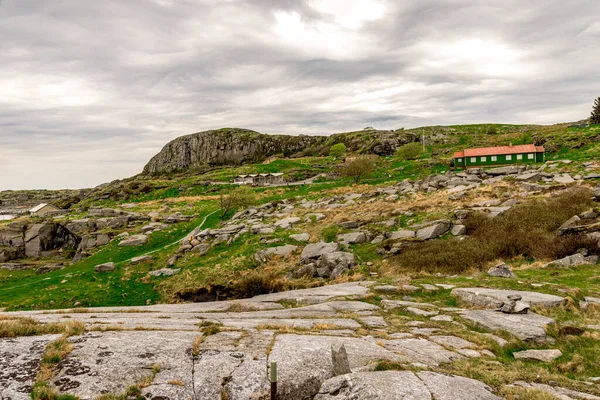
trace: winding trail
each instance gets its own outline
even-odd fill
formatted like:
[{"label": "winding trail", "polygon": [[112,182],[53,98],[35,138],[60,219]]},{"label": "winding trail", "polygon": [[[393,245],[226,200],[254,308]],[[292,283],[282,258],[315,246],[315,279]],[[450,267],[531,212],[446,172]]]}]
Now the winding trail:
[{"label": "winding trail", "polygon": [[[128,259],[114,263],[117,265],[122,264],[129,262],[133,258],[146,255],[149,255],[168,248],[182,241],[187,237],[197,230],[202,228],[210,216],[218,212],[218,209],[206,215],[198,226],[181,238],[171,243],[159,248],[143,254],[137,255]],[[27,286],[41,282],[48,279],[48,277],[41,277],[38,279],[29,281],[25,283],[8,287],[0,288],[0,291],[6,291]],[[73,272],[66,272],[62,274],[56,275],[56,277],[64,277],[71,274]]]}]

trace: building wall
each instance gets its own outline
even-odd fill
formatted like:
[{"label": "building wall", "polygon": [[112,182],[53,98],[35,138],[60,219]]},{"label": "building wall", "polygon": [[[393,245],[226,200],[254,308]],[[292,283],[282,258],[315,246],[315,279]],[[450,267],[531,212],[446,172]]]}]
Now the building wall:
[{"label": "building wall", "polygon": [[[528,163],[543,162],[545,158],[543,153],[524,153],[520,154],[503,155],[487,156],[464,157],[460,162],[458,158],[455,158],[455,166],[460,167],[470,167],[504,165],[511,164]],[[533,155],[533,158],[529,158],[528,155]]]}]

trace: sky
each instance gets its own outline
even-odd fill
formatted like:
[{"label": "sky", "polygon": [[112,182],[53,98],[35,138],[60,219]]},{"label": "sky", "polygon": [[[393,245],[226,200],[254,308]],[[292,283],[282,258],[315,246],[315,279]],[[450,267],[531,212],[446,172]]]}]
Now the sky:
[{"label": "sky", "polygon": [[551,124],[588,118],[594,99],[600,95],[600,0],[199,0],[0,0],[0,190],[43,188],[53,189],[90,187],[141,172],[143,165],[169,141],[184,134],[223,127],[240,127],[273,134],[329,134],[372,126],[379,129],[474,123],[528,123]]}]

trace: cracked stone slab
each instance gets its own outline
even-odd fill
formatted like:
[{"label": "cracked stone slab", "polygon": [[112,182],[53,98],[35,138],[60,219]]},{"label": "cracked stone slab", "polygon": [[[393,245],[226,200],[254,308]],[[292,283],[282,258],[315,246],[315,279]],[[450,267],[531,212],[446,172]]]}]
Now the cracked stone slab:
[{"label": "cracked stone slab", "polygon": [[548,340],[545,329],[549,325],[554,323],[553,319],[533,313],[521,314],[509,314],[488,310],[473,310],[461,312],[461,317],[481,327],[492,331],[499,330],[503,330],[508,332],[520,339],[525,341],[544,342]]},{"label": "cracked stone slab", "polygon": [[42,335],[40,336],[35,336],[12,338],[6,338],[0,339],[0,399],[17,400],[31,400],[30,394],[38,372],[40,367],[40,361],[47,344],[61,337],[61,335]]},{"label": "cracked stone slab", "polygon": [[507,290],[484,288],[457,288],[452,290],[451,294],[468,303],[479,306],[494,308],[500,307],[503,302],[507,301],[507,297],[514,294],[521,295],[522,301],[528,303],[532,306],[537,306],[550,307],[563,305],[567,301],[563,297],[535,292],[512,290]]},{"label": "cracked stone slab", "polygon": [[308,399],[317,394],[323,381],[333,377],[333,365],[331,353],[332,344],[339,343],[343,344],[347,351],[350,368],[354,370],[376,362],[380,360],[401,361],[401,357],[379,346],[376,340],[369,338],[357,338],[287,334],[277,336],[269,358],[269,362],[274,361],[278,363],[279,377],[278,393],[280,398],[288,400],[301,400]]},{"label": "cracked stone slab", "polygon": [[[191,374],[192,363],[191,349],[194,338],[199,336],[199,332],[170,332],[166,337],[164,332],[154,331],[116,331],[114,332],[92,332],[69,338],[73,345],[73,351],[58,365],[58,373],[52,382],[61,392],[77,396],[82,400],[90,400],[102,394],[109,393],[121,394],[131,385],[135,384],[152,374],[152,366],[156,364],[160,366],[160,371],[150,386],[144,389],[149,398],[161,397],[171,399],[192,397]],[[183,382],[182,386],[168,383],[175,381]]]},{"label": "cracked stone slab", "polygon": [[457,350],[464,349],[473,348],[477,348],[476,344],[458,337],[454,336],[430,336],[429,339],[441,345],[452,348]]},{"label": "cracked stone slab", "polygon": [[515,381],[512,385],[508,385],[509,387],[513,386],[516,387],[531,388],[539,390],[554,396],[559,399],[564,400],[600,400],[600,397],[594,395],[576,391],[570,389],[538,383],[533,382],[529,383],[522,381]]},{"label": "cracked stone slab", "polygon": [[402,356],[405,361],[415,364],[423,365],[436,366],[443,363],[449,363],[456,360],[465,358],[457,353],[447,350],[438,344],[422,338],[406,338],[408,339],[390,340],[383,340],[382,342],[385,348]]},{"label": "cracked stone slab", "polygon": [[365,400],[431,400],[431,396],[429,391],[422,381],[409,371],[381,371],[377,372],[365,372],[353,373],[335,377],[324,382],[314,400],[352,400],[356,399]]},{"label": "cracked stone slab", "polygon": [[416,374],[422,380],[433,396],[437,400],[501,400],[501,398],[493,394],[492,389],[482,382],[472,379],[464,377],[425,371]]},{"label": "cracked stone slab", "polygon": [[359,298],[365,296],[369,290],[369,286],[374,282],[351,282],[339,284],[313,288],[267,294],[253,297],[251,301],[263,302],[295,301],[299,303],[304,303],[315,304],[324,302],[338,297]]}]

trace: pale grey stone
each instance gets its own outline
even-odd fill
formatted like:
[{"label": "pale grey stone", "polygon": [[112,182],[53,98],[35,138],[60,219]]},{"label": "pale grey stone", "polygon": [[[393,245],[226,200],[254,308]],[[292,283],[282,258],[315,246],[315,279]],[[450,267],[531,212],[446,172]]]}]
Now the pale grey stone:
[{"label": "pale grey stone", "polygon": [[162,268],[162,269],[151,271],[147,274],[157,277],[162,276],[171,276],[176,274],[180,272],[182,270],[178,269],[166,268]]},{"label": "pale grey stone", "polygon": [[436,316],[432,316],[434,317],[430,318],[431,321],[442,322],[452,322],[453,320],[453,318],[451,316],[447,315],[438,315]]},{"label": "pale grey stone", "polygon": [[314,400],[431,400],[431,396],[429,391],[423,383],[411,371],[380,371],[376,372],[359,372],[332,378],[324,382]]},{"label": "pale grey stone", "polygon": [[548,340],[545,329],[549,325],[555,322],[553,319],[533,313],[523,314],[506,314],[488,310],[469,310],[461,313],[462,317],[478,326],[494,331],[499,330],[507,331],[518,338],[524,341],[543,342]]},{"label": "pale grey stone", "polygon": [[269,362],[273,361],[278,363],[279,377],[278,394],[282,399],[295,400],[301,400],[310,399],[318,393],[323,382],[333,377],[333,366],[330,349],[333,343],[343,343],[347,353],[350,368],[354,370],[380,360],[400,361],[400,357],[392,352],[380,347],[374,339],[362,338],[298,335],[285,334],[277,336],[269,358]]},{"label": "pale grey stone", "polygon": [[366,235],[362,232],[353,232],[351,233],[341,234],[337,236],[337,240],[340,242],[348,244],[356,244],[363,243],[367,241],[367,239]]},{"label": "pale grey stone", "polygon": [[299,242],[308,242],[310,239],[310,234],[308,233],[299,233],[301,234],[296,234],[290,235],[290,238]]},{"label": "pale grey stone", "polygon": [[557,386],[550,386],[550,385],[533,382],[529,383],[522,381],[515,381],[512,386],[536,389],[551,395],[561,400],[600,400],[600,397],[591,394],[580,392],[565,388]]},{"label": "pale grey stone", "polygon": [[565,174],[558,174],[553,177],[554,182],[562,184],[569,184],[575,182],[575,180],[567,173],[563,173]]},{"label": "pale grey stone", "polygon": [[549,349],[547,350],[526,350],[513,353],[514,358],[520,360],[534,360],[546,362],[550,362],[563,355],[559,349]]},{"label": "pale grey stone", "polygon": [[457,236],[465,235],[467,231],[466,226],[461,224],[459,224],[453,226],[451,231],[452,235]]},{"label": "pale grey stone", "polygon": [[338,223],[339,226],[345,229],[354,229],[358,228],[358,224],[354,221],[345,221]]},{"label": "pale grey stone", "polygon": [[501,398],[493,394],[492,389],[484,383],[468,378],[426,371],[417,372],[417,376],[422,380],[433,396],[437,400],[501,400]]},{"label": "pale grey stone", "polygon": [[131,235],[125,239],[121,240],[118,245],[122,247],[127,246],[138,246],[147,243],[148,239],[149,238],[145,235]]},{"label": "pale grey stone", "polygon": [[510,278],[516,278],[516,275],[512,271],[509,266],[504,263],[500,263],[500,264],[490,268],[487,273],[491,276],[497,277]]},{"label": "pale grey stone", "polygon": [[333,368],[332,370],[333,376],[337,376],[347,374],[352,372],[350,367],[346,350],[343,343],[333,343],[331,347],[331,352]]},{"label": "pale grey stone", "polygon": [[429,308],[438,308],[434,305],[429,303],[422,303],[409,301],[393,300],[381,300],[381,306],[386,310],[391,310],[400,308],[404,309],[408,307]]},{"label": "pale grey stone", "polygon": [[426,311],[419,308],[413,307],[407,307],[406,306],[405,311],[417,316],[421,316],[426,317],[434,316],[438,314],[438,311]]},{"label": "pale grey stone", "polygon": [[320,242],[309,244],[305,246],[300,256],[300,259],[305,262],[311,259],[316,259],[320,257],[325,254],[336,252],[340,250],[340,244],[335,242],[331,243],[328,243],[320,241]]},{"label": "pale grey stone", "polygon": [[463,356],[454,352],[445,349],[441,346],[428,340],[421,338],[406,338],[408,339],[386,340],[380,341],[386,349],[394,352],[402,356],[406,362],[422,364],[423,365],[436,366],[443,363],[449,363],[455,360],[463,359]]},{"label": "pale grey stone", "polygon": [[419,239],[423,240],[427,240],[435,238],[444,234],[450,229],[450,225],[449,221],[444,220],[428,227],[422,228],[417,231],[416,236]]},{"label": "pale grey stone", "polygon": [[476,344],[455,336],[431,336],[429,339],[439,344],[456,349],[476,348],[477,346]]},{"label": "pale grey stone", "polygon": [[139,264],[144,262],[149,261],[153,259],[153,257],[149,255],[143,255],[141,256],[135,257],[130,260],[130,263],[133,265]]},{"label": "pale grey stone", "polygon": [[380,292],[394,294],[398,293],[400,291],[397,286],[391,285],[379,285],[377,286],[373,286],[372,289],[373,290],[377,292]]},{"label": "pale grey stone", "polygon": [[408,239],[416,237],[416,232],[411,230],[400,230],[396,231],[388,232],[385,235],[387,239],[392,240],[399,240]]},{"label": "pale grey stone", "polygon": [[366,317],[359,317],[358,319],[361,323],[367,327],[372,328],[386,327],[388,325],[383,318],[384,317],[376,316],[368,316]]},{"label": "pale grey stone", "polygon": [[302,221],[300,218],[296,217],[288,217],[277,221],[274,224],[274,226],[280,228],[284,229],[288,229],[292,228],[292,226]]},{"label": "pale grey stone", "polygon": [[521,296],[523,301],[528,303],[533,306],[541,306],[545,307],[558,306],[565,304],[566,300],[559,296],[527,291],[507,290],[484,288],[457,288],[452,290],[451,294],[468,303],[480,306],[498,308],[505,302],[509,295],[516,294]]},{"label": "pale grey stone", "polygon": [[106,263],[100,264],[95,266],[94,269],[97,272],[112,272],[115,268],[115,263],[113,262],[108,262]]},{"label": "pale grey stone", "polygon": [[0,399],[17,400],[30,400],[32,388],[40,368],[41,358],[47,345],[58,338],[62,335],[42,335],[40,336],[33,336],[13,338],[0,338]]}]

